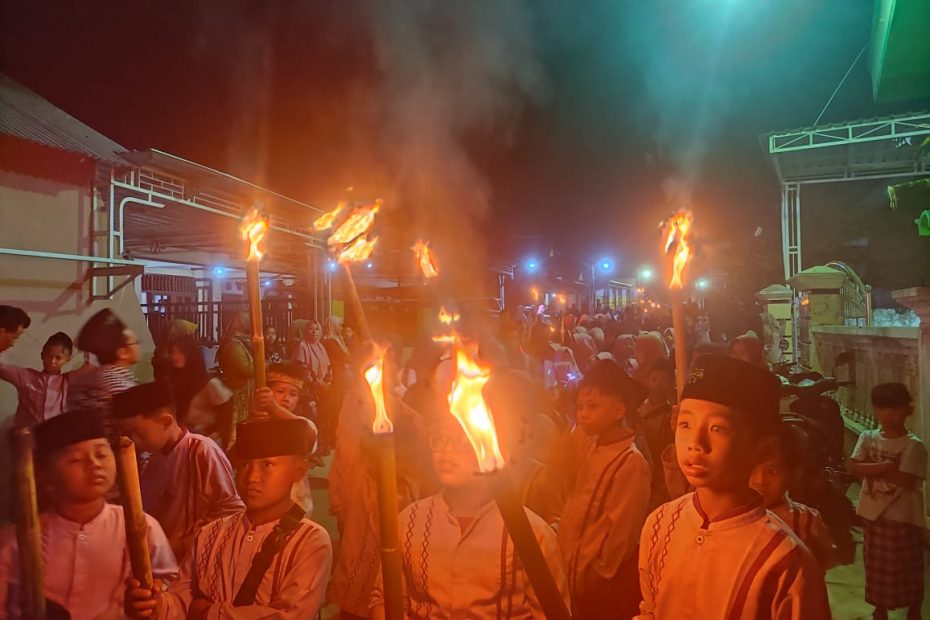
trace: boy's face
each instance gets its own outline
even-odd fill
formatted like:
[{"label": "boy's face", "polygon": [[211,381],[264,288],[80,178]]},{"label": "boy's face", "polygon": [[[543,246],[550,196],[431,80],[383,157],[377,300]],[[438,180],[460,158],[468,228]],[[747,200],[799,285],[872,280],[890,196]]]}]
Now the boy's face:
[{"label": "boy's face", "polygon": [[271,390],[275,401],[278,405],[288,410],[289,412],[294,413],[297,409],[300,396],[300,391],[295,385],[288,383],[278,381],[267,384]]},{"label": "boy's face", "polygon": [[23,326],[19,326],[13,330],[8,330],[4,328],[0,328],[0,351],[3,351],[12,347],[17,339],[23,334],[24,330]]},{"label": "boy's face", "polygon": [[44,372],[51,374],[60,374],[63,366],[71,359],[71,351],[59,345],[48,345],[42,351],[41,356]]},{"label": "boy's face", "polygon": [[117,362],[124,366],[130,366],[138,362],[140,355],[139,340],[132,330],[126,328],[123,332],[123,345],[117,351]]},{"label": "boy's face", "polygon": [[607,394],[596,388],[590,387],[584,387],[579,391],[576,401],[576,418],[579,426],[587,433],[591,435],[599,435],[616,425],[625,416],[626,410],[625,406],[621,399],[615,396]]},{"label": "boy's face", "polygon": [[790,483],[790,472],[782,454],[779,450],[754,468],[750,480],[750,486],[762,496],[766,507],[771,507],[780,504],[784,499]]},{"label": "boy's face", "polygon": [[897,429],[903,427],[905,420],[912,412],[912,406],[896,407],[873,407],[874,416],[883,428],[893,428]]},{"label": "boy's face", "polygon": [[478,471],[478,463],[473,449],[461,427],[453,419],[453,423],[445,424],[432,430],[429,436],[429,441],[434,469],[441,485],[447,488],[455,488],[465,486],[474,482],[475,476]]},{"label": "boy's face", "polygon": [[753,452],[757,443],[751,435],[740,412],[730,407],[709,401],[686,399],[680,404],[675,437],[676,452],[679,465],[688,482],[697,489],[703,487],[719,490],[736,490],[747,487],[754,463]]},{"label": "boy's face", "polygon": [[114,455],[110,446],[106,439],[100,438],[81,442],[68,446],[52,456],[49,465],[56,498],[62,501],[78,503],[97,500],[104,497],[114,484],[116,473],[116,467]]},{"label": "boy's face", "polygon": [[139,415],[129,418],[119,420],[117,424],[121,433],[129,437],[136,446],[137,451],[144,452],[156,452],[161,450],[165,447],[168,437],[168,431],[173,421],[173,417],[169,409],[163,409],[149,415]]},{"label": "boy's face", "polygon": [[260,510],[274,506],[290,497],[291,487],[305,476],[308,468],[306,459],[291,455],[285,455],[246,460],[239,463],[236,472],[236,482],[238,491],[248,510]]},{"label": "boy's face", "polygon": [[674,379],[670,374],[664,371],[655,370],[647,374],[646,386],[649,392],[649,398],[652,402],[668,400],[674,387]]}]

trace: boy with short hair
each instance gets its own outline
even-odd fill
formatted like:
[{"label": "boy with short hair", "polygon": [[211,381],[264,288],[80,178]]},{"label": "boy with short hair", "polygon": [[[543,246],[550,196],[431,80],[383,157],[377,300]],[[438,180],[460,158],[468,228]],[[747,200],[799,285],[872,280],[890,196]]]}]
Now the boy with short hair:
[{"label": "boy with short hair", "polygon": [[646,395],[646,389],[627,375],[615,362],[604,360],[595,363],[588,371],[578,390],[576,412],[578,431],[584,434],[579,464],[573,480],[569,481],[569,492],[558,528],[558,540],[568,575],[574,616],[583,617],[631,618],[636,612],[640,600],[636,567],[639,536],[647,514],[651,480],[650,468],[644,456],[634,444],[634,432],[626,421],[627,415],[637,410]]},{"label": "boy with short hair", "polygon": [[[474,452],[462,428],[452,415],[446,413],[431,429],[429,439],[433,463],[441,488],[440,493],[412,503],[402,510],[399,517],[403,546],[401,551],[405,602],[405,618],[543,618],[543,612],[526,574],[519,561],[512,541],[491,493],[487,479],[477,475],[478,465]],[[568,590],[554,533],[542,519],[527,508],[527,516],[549,568],[567,603]],[[384,598],[379,584],[374,593],[371,603],[372,619],[384,619]]]},{"label": "boy with short hair", "polygon": [[771,372],[723,355],[703,355],[693,362],[680,405],[675,444],[681,471],[696,491],[658,507],[648,518],[642,532],[639,565],[643,598],[639,619],[696,617],[705,620],[732,618],[770,618],[814,620],[830,617],[823,574],[812,554],[779,518],[767,512],[760,496],[748,486],[759,451],[765,448],[779,422],[780,384]]},{"label": "boy with short hair", "polygon": [[27,313],[18,307],[6,305],[0,305],[0,353],[12,347],[15,342],[30,325],[31,320]]},{"label": "boy with short hair", "polygon": [[[107,492],[114,486],[116,471],[115,457],[106,438],[102,421],[93,411],[79,411],[56,417],[35,426],[35,457],[40,479],[48,483],[54,508],[40,515],[45,593],[47,598],[68,611],[72,620],[87,620],[104,617],[119,617],[126,581],[131,572],[126,543],[124,516],[122,506],[105,503]],[[19,618],[20,579],[15,528],[11,526],[0,532],[0,617]],[[164,579],[177,576],[177,564],[162,530],[155,519],[147,515],[147,533],[154,576]]]},{"label": "boy with short hair", "polygon": [[140,354],[138,337],[110,310],[106,307],[90,318],[80,330],[76,342],[79,349],[92,353],[96,356],[100,366],[77,379],[70,385],[65,411],[80,409],[95,409],[105,416],[109,413],[110,401],[113,395],[135,386],[138,382],[130,369],[138,361]]},{"label": "boy with short hair", "polygon": [[874,413],[881,427],[861,433],[851,457],[850,472],[864,480],[856,512],[865,522],[864,558],[866,578],[866,601],[875,606],[874,619],[885,619],[889,609],[908,607],[908,618],[920,618],[924,593],[922,532],[924,527],[923,494],[921,486],[927,471],[927,449],[917,436],[906,429],[905,420],[913,411],[911,396],[906,387],[899,383],[887,383],[874,386],[870,395]]},{"label": "boy with short hair", "polygon": [[305,426],[298,420],[274,419],[239,423],[233,461],[237,465],[236,482],[245,504],[245,511],[207,523],[195,536],[191,552],[182,563],[180,577],[163,592],[161,586],[151,590],[139,587],[138,581],[130,580],[125,599],[126,614],[132,618],[188,619],[217,619],[275,618],[283,620],[303,620],[316,618],[323,601],[332,561],[332,547],[326,529],[304,517],[304,511],[289,498],[292,485],[306,475],[308,465]]},{"label": "boy with short hair", "polygon": [[766,508],[784,521],[811,551],[823,569],[827,570],[835,565],[835,548],[829,531],[818,510],[796,501],[789,496],[788,489],[796,481],[799,474],[797,459],[797,430],[785,424],[777,434],[775,440],[760,463],[754,468],[749,485],[762,496]]},{"label": "boy with short hair", "polygon": [[62,368],[70,361],[73,350],[73,342],[64,332],[56,332],[46,342],[41,350],[42,371],[0,363],[0,378],[14,385],[18,394],[18,404],[14,420],[15,427],[30,427],[63,413],[69,381],[79,372],[83,372],[85,368],[63,373]]},{"label": "boy with short hair", "polygon": [[177,558],[185,557],[195,534],[205,523],[241,511],[244,505],[236,492],[231,464],[219,446],[209,438],[188,431],[178,425],[169,385],[162,383],[149,383],[136,386],[114,396],[112,414],[120,431],[132,439],[138,451],[150,453],[139,476],[143,508],[160,522]]}]

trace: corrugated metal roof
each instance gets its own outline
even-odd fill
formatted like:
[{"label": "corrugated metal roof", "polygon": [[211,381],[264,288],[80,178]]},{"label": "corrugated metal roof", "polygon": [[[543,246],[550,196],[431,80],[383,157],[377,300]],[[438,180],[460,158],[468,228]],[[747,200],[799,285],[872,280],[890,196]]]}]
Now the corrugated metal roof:
[{"label": "corrugated metal roof", "polygon": [[41,97],[5,75],[0,73],[0,133],[12,136],[46,146],[84,155],[100,160],[125,165],[125,161],[120,158],[120,154],[125,153],[127,149],[91,128]]}]

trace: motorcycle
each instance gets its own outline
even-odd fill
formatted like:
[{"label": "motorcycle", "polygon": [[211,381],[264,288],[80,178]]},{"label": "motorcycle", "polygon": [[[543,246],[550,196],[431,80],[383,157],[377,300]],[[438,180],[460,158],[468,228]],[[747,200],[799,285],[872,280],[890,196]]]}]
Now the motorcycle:
[{"label": "motorcycle", "polygon": [[853,563],[855,551],[852,529],[857,523],[854,506],[846,494],[854,478],[847,472],[844,445],[845,427],[839,405],[830,395],[840,387],[852,384],[802,368],[784,366],[775,370],[782,381],[782,397],[792,399],[788,405],[788,412],[782,413],[785,423],[799,431],[804,440],[798,450],[800,473],[789,492],[793,498],[819,510],[837,548],[837,562],[844,564]]}]

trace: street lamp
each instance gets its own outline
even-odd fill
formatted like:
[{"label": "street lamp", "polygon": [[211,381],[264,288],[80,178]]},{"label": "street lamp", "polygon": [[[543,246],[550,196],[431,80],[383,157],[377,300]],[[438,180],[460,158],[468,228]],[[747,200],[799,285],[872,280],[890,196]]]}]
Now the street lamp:
[{"label": "street lamp", "polygon": [[643,282],[651,281],[653,277],[653,270],[649,267],[643,267],[639,272],[639,280]]},{"label": "street lamp", "polygon": [[534,273],[538,271],[540,267],[540,264],[538,260],[534,258],[530,258],[525,263],[525,267],[526,271],[530,273]]},{"label": "street lamp", "polygon": [[709,289],[710,285],[710,281],[706,278],[698,278],[695,282],[696,289],[703,291]]}]

